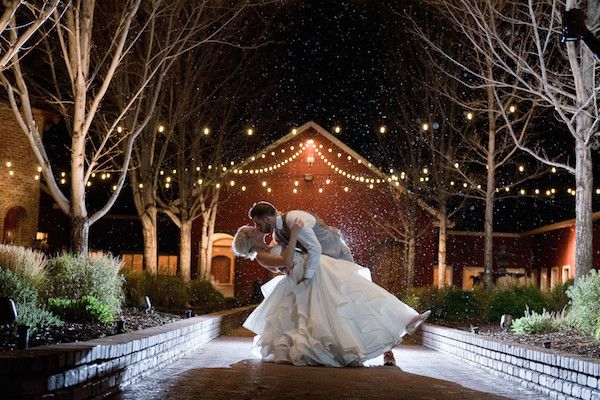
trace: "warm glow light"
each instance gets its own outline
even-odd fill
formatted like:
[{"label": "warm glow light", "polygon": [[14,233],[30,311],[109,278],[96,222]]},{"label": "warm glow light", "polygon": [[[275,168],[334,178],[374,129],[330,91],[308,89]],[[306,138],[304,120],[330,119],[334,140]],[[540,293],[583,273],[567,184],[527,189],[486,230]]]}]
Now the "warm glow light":
[{"label": "warm glow light", "polygon": [[509,112],[512,113],[514,113],[516,110],[516,106],[512,105],[509,108]]},{"label": "warm glow light", "polygon": [[42,167],[40,166],[38,166],[37,169],[38,172],[41,172],[42,171]]},{"label": "warm glow light", "polygon": [[525,195],[526,193],[527,192],[523,189],[521,189],[520,192],[521,195]]},{"label": "warm glow light", "polygon": [[121,126],[118,126],[117,128],[117,132],[120,133],[122,133],[123,129]]},{"label": "warm glow light", "polygon": [[347,192],[349,191],[349,188],[348,187],[344,187],[344,191]]},{"label": "warm glow light", "polygon": [[252,136],[254,133],[253,129],[252,128],[248,128],[247,133],[248,136]]},{"label": "warm glow light", "polygon": [[163,125],[161,125],[158,127],[158,131],[161,133],[164,132],[165,128]]},{"label": "warm glow light", "polygon": [[137,186],[139,186],[139,188],[143,188],[144,187],[143,183],[141,183]]},{"label": "warm glow light", "polygon": [[297,129],[295,128],[292,129],[292,134],[295,135],[297,134]]},{"label": "warm glow light", "polygon": [[382,134],[386,133],[386,128],[385,126],[381,126],[379,129],[379,132]]},{"label": "warm glow light", "polygon": [[468,184],[467,186],[467,183],[463,183],[463,187],[466,188],[467,188]]},{"label": "warm glow light", "polygon": [[13,176],[14,175],[14,171],[12,170],[10,170],[9,173],[10,176]]},{"label": "warm glow light", "polygon": [[87,187],[90,187],[91,185],[91,181],[88,181],[86,184]]},{"label": "warm glow light", "polygon": [[117,188],[117,185],[113,185],[112,188],[114,192]]},{"label": "warm glow light", "polygon": [[246,189],[245,185],[244,187],[243,185],[241,188],[242,191],[245,191]]},{"label": "warm glow light", "polygon": [[455,182],[454,181],[450,181],[450,185],[453,186],[455,185]]},{"label": "warm glow light", "polygon": [[540,192],[540,190],[539,189],[535,189],[534,193],[537,194],[541,193]]},{"label": "warm glow light", "polygon": [[265,181],[263,181],[262,184],[263,187],[266,187],[267,186],[267,182]]},{"label": "warm glow light", "polygon": [[270,187],[268,188],[267,189],[268,193],[271,193],[272,189]]},{"label": "warm glow light", "polygon": [[466,116],[467,120],[472,120],[473,118],[473,113],[471,112],[467,112]]},{"label": "warm glow light", "polygon": [[326,179],[326,184],[330,184],[331,180],[330,182],[330,179]]},{"label": "warm glow light", "polygon": [[508,192],[510,191],[510,187],[506,186],[508,187],[505,187],[505,191]]},{"label": "warm glow light", "polygon": [[231,180],[230,182],[230,186],[232,186],[232,188],[235,184],[235,181]]},{"label": "warm glow light", "polygon": [[596,194],[600,194],[600,189],[596,189]]},{"label": "warm glow light", "polygon": [[39,180],[40,176],[39,178],[39,175],[35,175],[34,178],[35,180]]},{"label": "warm glow light", "polygon": [[295,185],[297,187],[299,184],[298,180],[297,182],[296,180],[294,183],[294,187]]},{"label": "warm glow light", "polygon": [[65,177],[66,175],[66,173],[65,172],[61,172],[61,177]]},{"label": "warm glow light", "polygon": [[6,165],[9,169],[12,165],[12,164],[10,161],[6,163]]},{"label": "warm glow light", "polygon": [[339,126],[335,126],[334,128],[334,132],[337,134],[339,134],[341,131],[341,127]]},{"label": "warm glow light", "polygon": [[422,130],[425,131],[427,131],[429,128],[429,124],[425,123],[422,126]]},{"label": "warm glow light", "polygon": [[203,183],[203,179],[199,179],[198,181],[198,185],[199,183],[200,185]]},{"label": "warm glow light", "polygon": [[319,193],[323,193],[323,189],[321,188],[319,188]]},{"label": "warm glow light", "polygon": [[524,172],[524,167],[525,166],[521,165],[518,167],[519,171],[520,172]]},{"label": "warm glow light", "polygon": [[552,167],[551,170],[552,173],[556,173],[557,171],[558,170],[554,167]]},{"label": "warm glow light", "polygon": [[165,185],[165,188],[169,188],[170,186],[169,182],[168,184],[167,182]]},{"label": "warm glow light", "polygon": [[556,189],[552,188],[551,191],[552,194],[555,194],[556,193]]},{"label": "warm glow light", "polygon": [[459,168],[459,164],[457,162],[456,164],[455,162],[454,167],[458,169]]},{"label": "warm glow light", "polygon": [[296,194],[298,191],[295,187],[293,190],[293,194],[294,192]]},{"label": "warm glow light", "polygon": [[210,129],[207,127],[206,126],[203,130],[204,135],[209,135],[210,133]]},{"label": "warm glow light", "polygon": [[428,168],[423,168],[423,172],[424,174],[428,174],[429,170],[428,172]]},{"label": "warm glow light", "polygon": [[215,186],[218,190],[221,186],[221,184],[220,183],[216,183]]}]

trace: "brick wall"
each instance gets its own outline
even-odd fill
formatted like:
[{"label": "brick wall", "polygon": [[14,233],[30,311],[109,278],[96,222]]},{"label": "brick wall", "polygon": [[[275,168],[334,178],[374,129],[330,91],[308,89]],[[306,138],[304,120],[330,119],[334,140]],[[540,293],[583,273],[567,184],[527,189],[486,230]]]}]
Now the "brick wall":
[{"label": "brick wall", "polygon": [[150,374],[190,352],[195,350],[229,330],[240,327],[254,307],[244,307],[178,321],[170,324],[84,342],[38,347],[25,351],[0,352],[0,387],[2,387],[1,399],[31,399],[46,398],[67,399],[102,398],[116,392],[122,387]]},{"label": "brick wall", "polygon": [[569,399],[600,400],[600,360],[581,357],[559,352],[526,345],[517,345],[513,343],[486,337],[459,330],[425,324],[420,332],[420,341],[424,346],[453,355],[472,364],[478,368],[507,378],[507,385],[514,384],[520,384],[543,393],[553,399],[571,400]]},{"label": "brick wall", "polygon": [[[22,207],[21,211],[24,215],[21,221],[20,235],[15,239],[15,244],[29,246],[33,244],[37,230],[39,206],[39,180],[33,179],[38,173],[37,168],[39,164],[32,151],[28,140],[15,119],[13,111],[8,104],[0,102],[0,229],[0,241],[7,241],[4,237],[4,224],[7,213],[12,207]],[[42,130],[44,126],[43,112],[38,111],[35,116],[37,124]],[[11,166],[6,165],[10,162]]]}]

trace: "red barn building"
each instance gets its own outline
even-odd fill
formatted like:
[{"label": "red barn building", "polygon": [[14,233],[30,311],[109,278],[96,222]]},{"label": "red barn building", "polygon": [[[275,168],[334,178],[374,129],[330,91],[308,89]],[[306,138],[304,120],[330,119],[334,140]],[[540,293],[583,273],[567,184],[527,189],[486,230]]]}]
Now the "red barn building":
[{"label": "red barn building", "polygon": [[[216,285],[225,293],[231,293],[235,282],[236,298],[247,299],[260,283],[269,279],[270,273],[254,262],[246,260],[235,260],[230,248],[232,236],[240,225],[252,223],[247,214],[249,209],[257,201],[268,201],[281,211],[299,209],[314,212],[331,225],[340,229],[355,258],[356,262],[372,269],[374,280],[387,287],[385,276],[392,271],[398,276],[402,270],[400,245],[391,243],[375,226],[374,220],[394,221],[394,214],[397,210],[391,191],[404,191],[399,181],[388,182],[389,177],[364,158],[314,122],[308,122],[236,166],[227,180],[222,183],[225,192],[221,197],[229,199],[218,207],[215,229],[217,236],[213,243],[213,259],[211,273]],[[415,285],[431,285],[437,254],[436,230],[433,226],[436,212],[422,203],[418,218],[418,225],[431,227],[416,243]],[[195,230],[197,240],[200,228],[196,225]]]}]

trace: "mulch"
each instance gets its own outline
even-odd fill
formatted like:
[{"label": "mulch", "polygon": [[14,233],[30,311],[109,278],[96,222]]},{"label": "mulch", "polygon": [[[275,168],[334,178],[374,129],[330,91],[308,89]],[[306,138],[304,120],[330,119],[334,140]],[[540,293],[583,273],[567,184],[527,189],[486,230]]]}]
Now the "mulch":
[{"label": "mulch", "polygon": [[[480,335],[520,344],[524,344],[536,347],[544,348],[544,342],[550,342],[550,349],[556,350],[561,352],[593,358],[600,358],[600,342],[592,337],[580,333],[574,330],[535,334],[517,334],[511,331],[503,331],[500,326],[492,325],[480,326],[478,331]],[[470,331],[470,327],[459,326],[455,326],[456,329]]]},{"label": "mulch", "polygon": [[[63,343],[85,341],[117,334],[117,323],[74,323],[68,322],[61,326],[53,326],[43,328],[31,334],[29,340],[30,347]],[[135,308],[125,308],[116,320],[121,319],[125,321],[125,332],[133,331],[162,325],[182,319],[182,316],[169,313],[155,311],[151,313],[146,313]],[[17,348],[18,340],[16,328],[12,327],[2,327],[0,330],[0,351],[13,350]]]}]

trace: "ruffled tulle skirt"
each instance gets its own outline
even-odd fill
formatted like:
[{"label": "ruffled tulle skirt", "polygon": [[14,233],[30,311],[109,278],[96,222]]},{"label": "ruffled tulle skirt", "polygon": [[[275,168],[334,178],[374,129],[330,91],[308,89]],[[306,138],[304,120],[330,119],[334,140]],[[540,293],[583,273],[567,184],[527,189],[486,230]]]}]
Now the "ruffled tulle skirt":
[{"label": "ruffled tulle skirt", "polygon": [[297,284],[298,276],[277,276],[262,286],[265,299],[246,320],[243,326],[256,334],[253,351],[264,360],[297,365],[320,365],[338,367],[362,365],[364,361],[379,356],[399,343],[406,333],[405,327],[417,312],[377,285],[371,282],[369,270],[348,261],[321,256],[321,264],[312,278]]}]

